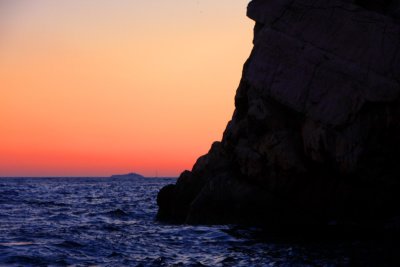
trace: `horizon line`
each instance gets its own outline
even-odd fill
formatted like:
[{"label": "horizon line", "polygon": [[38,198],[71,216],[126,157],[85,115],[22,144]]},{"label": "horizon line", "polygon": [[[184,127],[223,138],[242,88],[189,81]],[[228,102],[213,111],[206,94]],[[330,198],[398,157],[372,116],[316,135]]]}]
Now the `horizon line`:
[{"label": "horizon line", "polygon": [[[113,176],[77,176],[73,175],[75,176],[0,176],[0,179],[9,178],[110,178]],[[142,174],[143,178],[177,178],[180,176],[143,176]]]}]

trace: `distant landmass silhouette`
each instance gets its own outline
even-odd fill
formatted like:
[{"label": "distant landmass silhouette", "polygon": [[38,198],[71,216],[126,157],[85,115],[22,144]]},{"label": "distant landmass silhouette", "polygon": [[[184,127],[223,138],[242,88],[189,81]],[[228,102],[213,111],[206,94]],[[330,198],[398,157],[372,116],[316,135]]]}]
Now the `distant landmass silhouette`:
[{"label": "distant landmass silhouette", "polygon": [[137,173],[132,172],[132,173],[123,174],[119,174],[111,175],[110,178],[116,178],[120,179],[123,178],[135,179],[140,178],[146,178],[142,175]]}]

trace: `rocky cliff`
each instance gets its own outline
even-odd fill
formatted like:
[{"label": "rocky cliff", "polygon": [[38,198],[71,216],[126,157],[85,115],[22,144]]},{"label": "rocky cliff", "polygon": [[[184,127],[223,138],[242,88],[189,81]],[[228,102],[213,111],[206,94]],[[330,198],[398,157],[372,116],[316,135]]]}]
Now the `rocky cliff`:
[{"label": "rocky cliff", "polygon": [[170,222],[195,224],[234,223],[273,225],[375,224],[388,226],[400,220],[400,108],[400,1],[320,0],[254,0],[249,4],[247,15],[256,22],[254,30],[254,48],[243,69],[243,74],[235,99],[235,109],[232,119],[227,126],[221,142],[215,142],[208,153],[198,159],[192,170],[183,172],[175,185],[166,186],[160,191],[157,199],[159,207],[157,219]]}]

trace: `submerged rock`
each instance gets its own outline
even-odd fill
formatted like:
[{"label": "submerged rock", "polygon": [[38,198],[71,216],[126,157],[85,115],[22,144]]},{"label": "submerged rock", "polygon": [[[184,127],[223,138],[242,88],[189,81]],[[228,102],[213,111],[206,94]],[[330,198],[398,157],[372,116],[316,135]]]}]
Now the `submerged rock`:
[{"label": "submerged rock", "polygon": [[257,22],[254,29],[254,48],[243,69],[243,74],[235,99],[235,112],[225,131],[221,142],[215,142],[208,153],[198,159],[192,170],[183,172],[175,185],[169,185],[161,190],[158,197],[158,219],[176,223],[203,224],[238,223],[265,225],[381,225],[389,225],[400,218],[400,167],[400,21],[400,1],[302,0],[253,0],[248,7],[248,16]]}]

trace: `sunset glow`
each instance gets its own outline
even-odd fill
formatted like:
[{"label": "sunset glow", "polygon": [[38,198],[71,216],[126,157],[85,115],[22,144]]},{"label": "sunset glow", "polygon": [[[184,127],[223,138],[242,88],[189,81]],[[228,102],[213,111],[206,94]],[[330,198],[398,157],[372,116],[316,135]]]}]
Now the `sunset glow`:
[{"label": "sunset glow", "polygon": [[247,0],[198,1],[158,0],[151,1],[71,0],[65,1],[43,0],[8,0],[0,2],[0,176],[103,176],[134,171],[145,175],[176,176],[182,171],[191,168],[197,158],[208,151],[212,142],[221,139],[223,131],[233,112],[235,91],[239,83],[242,67],[251,50],[253,22],[245,17]]}]

